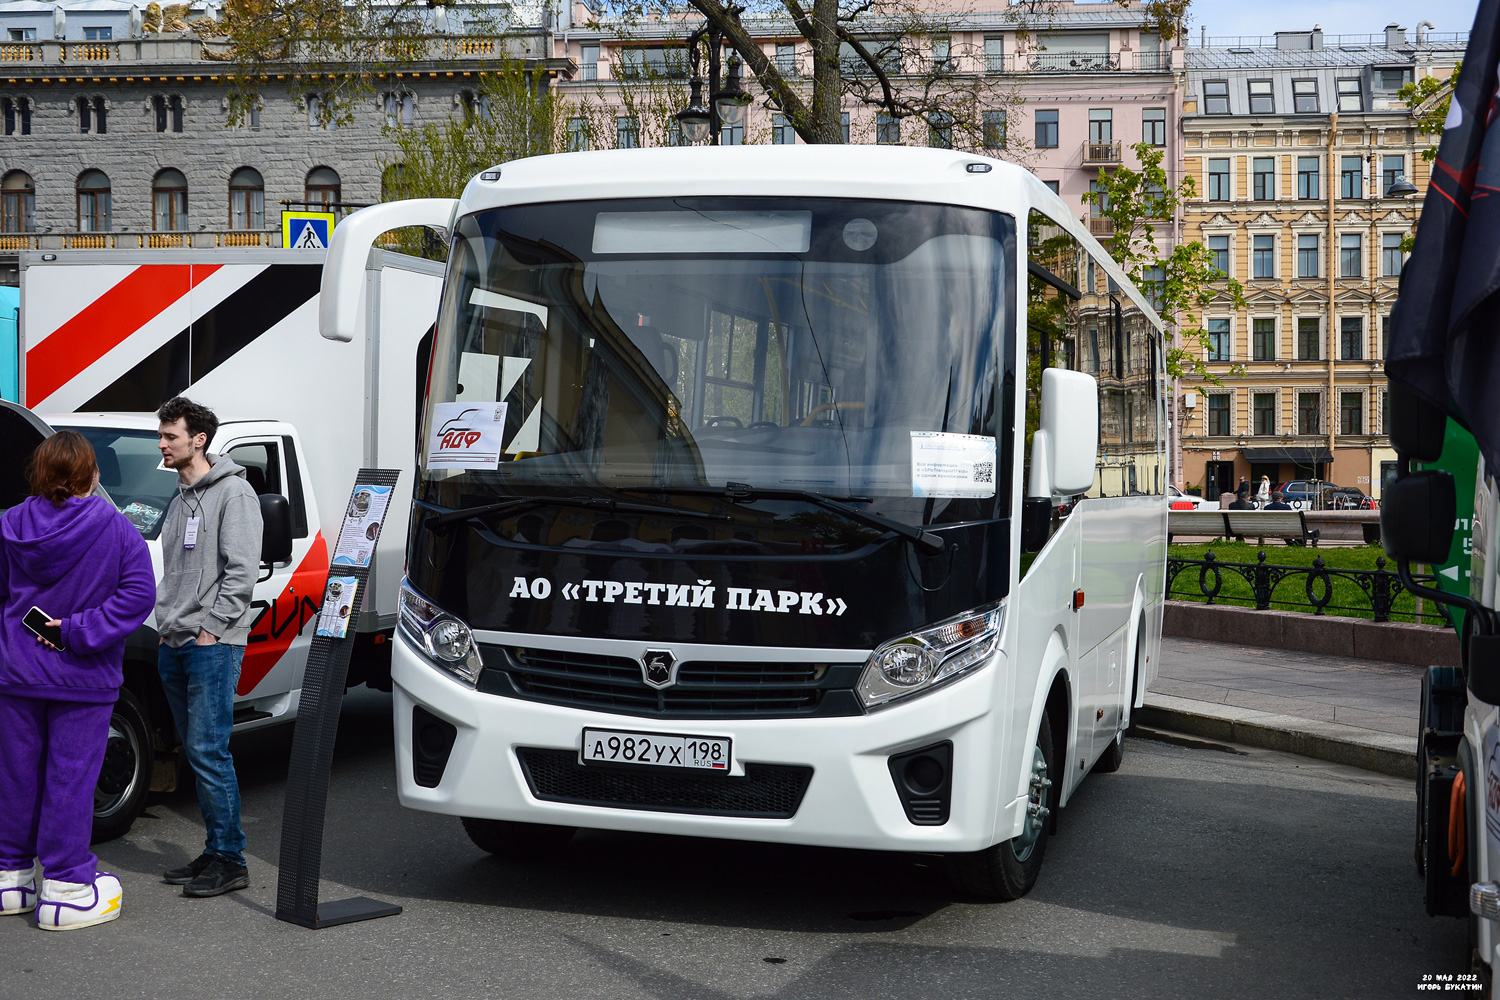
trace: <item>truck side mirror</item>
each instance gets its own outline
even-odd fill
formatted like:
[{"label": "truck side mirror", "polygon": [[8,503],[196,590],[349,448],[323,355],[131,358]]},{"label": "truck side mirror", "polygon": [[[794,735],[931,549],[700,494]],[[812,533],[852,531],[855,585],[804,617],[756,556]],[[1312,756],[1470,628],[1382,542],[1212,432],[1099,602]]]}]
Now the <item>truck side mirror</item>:
[{"label": "truck side mirror", "polygon": [[1065,369],[1047,368],[1042,373],[1040,397],[1040,426],[1034,433],[1027,496],[1046,499],[1087,492],[1094,483],[1097,462],[1099,407],[1098,383],[1093,376]]},{"label": "truck side mirror", "polygon": [[292,529],[290,505],[286,497],[275,494],[265,494],[258,497],[263,526],[261,563],[272,564],[290,562],[292,554]]},{"label": "truck side mirror", "polygon": [[1449,473],[1438,470],[1427,470],[1408,474],[1387,486],[1383,494],[1380,520],[1381,536],[1386,552],[1394,559],[1417,563],[1441,563],[1447,560],[1453,540],[1456,514],[1456,497],[1453,477]]},{"label": "truck side mirror", "polygon": [[324,338],[344,342],[351,342],[360,330],[361,312],[366,292],[366,263],[375,240],[383,233],[398,228],[420,226],[451,231],[459,200],[430,198],[387,202],[358,210],[342,220],[334,230],[324,262],[319,297],[319,331]]},{"label": "truck side mirror", "polygon": [[1500,635],[1486,635],[1475,632],[1468,635],[1467,665],[1468,687],[1478,700],[1491,705],[1500,704]]}]

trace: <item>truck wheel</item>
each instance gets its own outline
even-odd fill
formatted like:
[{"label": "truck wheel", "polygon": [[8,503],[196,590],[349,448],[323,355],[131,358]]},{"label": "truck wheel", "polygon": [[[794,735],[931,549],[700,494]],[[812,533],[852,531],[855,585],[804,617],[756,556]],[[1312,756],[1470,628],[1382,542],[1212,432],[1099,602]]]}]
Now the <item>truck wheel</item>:
[{"label": "truck wheel", "polygon": [[1044,713],[1032,758],[1026,822],[1021,835],[978,852],[948,855],[948,871],[951,884],[960,892],[989,901],[1013,901],[1025,895],[1034,885],[1041,869],[1047,840],[1050,814],[1056,800],[1050,776],[1053,772],[1053,747],[1049,718]]},{"label": "truck wheel", "polygon": [[473,843],[482,850],[500,856],[510,856],[521,859],[554,853],[562,849],[574,836],[577,828],[464,817],[462,823],[465,831]]},{"label": "truck wheel", "polygon": [[151,730],[146,710],[138,697],[127,689],[122,689],[110,717],[108,739],[94,795],[92,840],[96,842],[117,838],[128,832],[142,809],[150,787],[153,762]]}]

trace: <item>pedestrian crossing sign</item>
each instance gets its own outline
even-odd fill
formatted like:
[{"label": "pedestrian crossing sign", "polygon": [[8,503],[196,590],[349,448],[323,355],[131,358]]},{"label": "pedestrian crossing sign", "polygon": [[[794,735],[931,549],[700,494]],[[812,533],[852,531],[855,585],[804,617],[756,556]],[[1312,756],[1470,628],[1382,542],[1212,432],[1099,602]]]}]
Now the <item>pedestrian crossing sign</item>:
[{"label": "pedestrian crossing sign", "polygon": [[330,242],[332,230],[335,224],[335,214],[330,212],[284,211],[282,215],[282,244],[283,248],[302,249],[326,249]]}]

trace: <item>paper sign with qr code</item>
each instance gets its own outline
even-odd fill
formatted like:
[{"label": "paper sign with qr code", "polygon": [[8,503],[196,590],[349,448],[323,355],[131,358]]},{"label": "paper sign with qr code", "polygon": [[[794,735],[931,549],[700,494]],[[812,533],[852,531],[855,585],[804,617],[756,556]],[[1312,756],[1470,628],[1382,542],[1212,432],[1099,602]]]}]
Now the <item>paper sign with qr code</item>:
[{"label": "paper sign with qr code", "polygon": [[996,492],[996,439],[988,436],[912,431],[911,435],[913,496],[937,498],[974,498],[993,497]]}]

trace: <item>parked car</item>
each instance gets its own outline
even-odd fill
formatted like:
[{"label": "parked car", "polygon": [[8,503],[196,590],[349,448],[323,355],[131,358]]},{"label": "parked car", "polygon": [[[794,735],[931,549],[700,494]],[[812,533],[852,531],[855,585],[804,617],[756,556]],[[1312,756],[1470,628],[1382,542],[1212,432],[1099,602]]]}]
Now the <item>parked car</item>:
[{"label": "parked car", "polygon": [[1167,491],[1167,497],[1170,510],[1216,510],[1220,507],[1218,500],[1207,500],[1200,496],[1186,493],[1174,486],[1168,484]]},{"label": "parked car", "polygon": [[1284,501],[1295,509],[1304,510],[1321,510],[1334,508],[1330,496],[1340,488],[1326,481],[1311,479],[1287,481],[1280,486]]},{"label": "parked car", "polygon": [[1329,495],[1331,509],[1340,510],[1378,510],[1378,504],[1374,499],[1356,487],[1333,487]]}]

